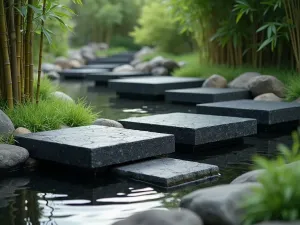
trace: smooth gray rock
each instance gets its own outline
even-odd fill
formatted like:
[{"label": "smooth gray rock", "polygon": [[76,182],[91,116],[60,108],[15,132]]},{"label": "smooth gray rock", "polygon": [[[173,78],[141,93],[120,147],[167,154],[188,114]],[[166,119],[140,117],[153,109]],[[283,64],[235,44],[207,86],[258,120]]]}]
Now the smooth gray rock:
[{"label": "smooth gray rock", "polygon": [[215,75],[213,75],[206,79],[207,80],[203,83],[202,87],[211,88],[226,88],[227,86],[227,80],[223,77],[219,75],[213,74]]},{"label": "smooth gray rock", "polygon": [[200,87],[203,83],[205,79],[197,78],[185,78],[181,77],[161,76],[152,76],[150,77],[128,78],[124,79],[114,80],[109,80],[109,87],[119,93],[136,94],[145,95],[160,96],[164,95],[166,90],[175,89],[187,88]]},{"label": "smooth gray rock", "polygon": [[167,188],[180,185],[185,183],[190,182],[196,181],[202,179],[204,180],[212,178],[218,175],[219,171],[218,166],[200,163],[181,160],[177,159],[169,158],[164,158],[160,159],[157,159],[141,162],[120,167],[113,170],[120,175],[149,183],[163,187]]},{"label": "smooth gray rock", "polygon": [[51,95],[54,97],[68,102],[75,103],[73,99],[69,96],[66,94],[62,92],[56,91],[57,92],[53,92]]},{"label": "smooth gray rock", "polygon": [[42,70],[45,74],[46,73],[53,71],[58,72],[62,70],[63,69],[59,66],[54,64],[47,63],[43,63],[42,66]]},{"label": "smooth gray rock", "polygon": [[171,153],[175,151],[175,143],[174,136],[170,135],[147,132],[116,128],[93,125],[89,126],[64,129],[16,136],[17,143],[29,150],[31,157],[38,159],[51,161],[67,165],[71,165],[83,168],[88,168],[92,169],[114,165],[166,154]]},{"label": "smooth gray rock", "polygon": [[154,115],[152,116],[136,117],[120,120],[124,127],[129,129],[133,129],[164,133],[174,134],[176,139],[176,143],[181,144],[198,145],[233,139],[256,134],[257,130],[257,125],[256,120],[230,117],[216,116],[191,114],[187,113],[170,113],[168,114]]},{"label": "smooth gray rock", "polygon": [[[88,74],[86,77],[87,80],[106,83],[110,80],[115,79],[125,78],[136,77],[150,76],[152,75],[151,73],[137,72],[117,72],[119,73],[113,72],[98,72],[100,73]],[[97,86],[97,83],[96,84]]]},{"label": "smooth gray rock", "polygon": [[0,144],[0,169],[8,169],[19,165],[23,163],[28,159],[29,155],[28,151],[24,148],[12,145],[2,144]]},{"label": "smooth gray rock", "polygon": [[148,62],[144,62],[140,63],[135,66],[135,70],[142,72],[150,73],[152,69],[152,67],[150,63]]},{"label": "smooth gray rock", "polygon": [[133,59],[135,60],[131,61],[130,65],[134,67],[135,67],[139,64],[143,62],[139,59]]},{"label": "smooth gray rock", "polygon": [[56,80],[60,79],[60,75],[56,72],[55,71],[51,71],[47,73],[47,78],[49,78],[51,80]]},{"label": "smooth gray rock", "polygon": [[151,72],[153,75],[163,76],[165,75],[169,75],[169,74],[168,70],[164,67],[156,67],[152,69]]},{"label": "smooth gray rock", "polygon": [[22,127],[18,127],[13,133],[14,137],[16,135],[22,134],[26,134],[33,133],[31,131],[26,128]]},{"label": "smooth gray rock", "polygon": [[[232,184],[245,183],[252,182],[256,182],[258,181],[258,177],[262,175],[265,171],[266,170],[261,169],[260,170],[256,170],[250,171],[246,173],[241,175],[235,179],[231,182]],[[283,168],[287,167],[290,168],[299,167],[300,165],[300,161],[298,161],[284,165]],[[279,169],[281,168],[283,167],[279,167]]]},{"label": "smooth gray rock", "polygon": [[165,97],[166,101],[172,102],[195,103],[205,103],[218,102],[236,100],[245,99],[249,99],[251,96],[249,91],[244,89],[222,88],[191,88],[187,89],[169,90],[165,92]]},{"label": "smooth gray rock", "polygon": [[223,185],[201,189],[185,196],[182,200],[180,206],[184,208],[188,209],[196,213],[203,220],[204,224],[219,225],[240,225],[245,214],[241,207],[242,200],[251,195],[253,188],[261,186],[257,183],[246,183],[244,184],[239,184]]},{"label": "smooth gray rock", "polygon": [[282,100],[284,99],[280,98],[274,94],[272,93],[265,93],[267,94],[263,94],[258,96],[253,99],[256,101],[270,101],[279,102],[284,101]]},{"label": "smooth gray rock", "polygon": [[272,93],[281,98],[285,97],[285,87],[283,83],[275,77],[274,76],[266,75],[260,75],[262,76],[258,76],[251,79],[248,84],[248,88],[252,93],[254,97],[264,94],[268,93]]},{"label": "smooth gray rock", "polygon": [[298,225],[300,224],[300,220],[296,221],[272,221],[264,222],[256,224],[257,225]]},{"label": "smooth gray rock", "polygon": [[145,56],[146,55],[148,55],[154,53],[154,49],[151,48],[147,46],[144,47],[139,51],[136,53],[134,57],[137,58],[141,58]]},{"label": "smooth gray rock", "polygon": [[300,119],[300,106],[298,103],[280,102],[252,101],[254,100],[235,100],[237,101],[232,101],[212,103],[202,104],[197,105],[197,113],[201,114],[216,115],[229,116],[247,118],[253,118],[258,120],[258,124],[268,125],[272,125],[287,122],[292,122]]},{"label": "smooth gray rock", "polygon": [[165,58],[161,56],[158,56],[156,57],[149,61],[149,62],[152,67],[152,68],[159,67],[163,66],[163,64],[165,60]]},{"label": "smooth gray rock", "polygon": [[194,213],[190,211],[183,209],[181,210],[169,210],[171,211],[163,210],[151,210],[136,214],[127,218],[127,219],[114,223],[113,225],[203,225],[203,223],[201,219]]},{"label": "smooth gray rock", "polygon": [[180,68],[180,67],[176,61],[168,59],[165,59],[163,62],[162,66],[165,68],[170,72],[172,72],[177,69]]},{"label": "smooth gray rock", "polygon": [[101,119],[96,119],[98,120],[94,121],[93,125],[104,126],[109,127],[124,128],[122,124],[116,121],[108,119],[100,118]]},{"label": "smooth gray rock", "polygon": [[1,110],[0,111],[0,137],[6,137],[12,134],[15,129],[13,124],[9,117]]},{"label": "smooth gray rock", "polygon": [[65,57],[61,56],[59,58],[58,56],[55,60],[54,64],[62,68],[63,69],[68,69],[72,68],[69,62],[71,61]]},{"label": "smooth gray rock", "polygon": [[113,69],[113,72],[117,73],[120,72],[131,72],[135,71],[134,67],[130,65],[124,64],[126,65],[122,65],[117,67]]},{"label": "smooth gray rock", "polygon": [[248,89],[248,85],[250,80],[255,77],[260,76],[261,74],[254,72],[248,72],[243,74],[242,74],[229,83],[228,86],[231,88],[235,88]]}]

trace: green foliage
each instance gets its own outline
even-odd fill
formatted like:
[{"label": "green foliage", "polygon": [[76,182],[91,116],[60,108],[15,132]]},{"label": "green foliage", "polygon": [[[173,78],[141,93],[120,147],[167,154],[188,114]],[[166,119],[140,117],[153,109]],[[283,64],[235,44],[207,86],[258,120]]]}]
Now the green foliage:
[{"label": "green foliage", "polygon": [[181,53],[185,51],[191,50],[188,45],[189,37],[186,35],[180,33],[180,29],[178,25],[170,13],[166,5],[164,5],[164,1],[159,0],[149,2],[143,7],[142,11],[142,15],[138,21],[138,25],[131,34],[134,38],[136,43],[142,45],[157,46],[159,50],[171,53]]},{"label": "green foliage", "polygon": [[129,50],[138,50],[142,47],[139,45],[134,43],[134,41],[132,37],[125,36],[119,35],[114,35],[111,40],[110,44],[110,48],[125,48]]},{"label": "green foliage", "polygon": [[288,101],[292,101],[298,99],[300,96],[300,79],[299,75],[297,76],[289,76],[288,79],[289,77],[286,93],[286,98]]},{"label": "green foliage", "polygon": [[103,57],[110,56],[112,55],[121,53],[129,51],[126,48],[122,47],[118,47],[116,48],[110,48],[106,50],[102,50],[97,52],[97,56],[99,57]]},{"label": "green foliage", "polygon": [[97,115],[93,112],[91,107],[87,105],[82,101],[80,101],[76,104],[67,102],[63,100],[52,98],[41,100],[38,105],[32,103],[28,103],[21,105],[17,105],[14,110],[5,110],[5,112],[10,118],[16,127],[24,127],[34,132],[44,131],[51,130],[59,129],[61,125],[66,125],[72,127],[80,126],[89,125],[96,119]]},{"label": "green foliage", "polygon": [[[299,182],[300,176],[300,163],[295,161],[300,161],[299,146],[299,132],[294,132],[293,137],[294,143],[292,149],[282,145],[278,147],[282,154],[273,160],[269,160],[263,157],[256,157],[254,161],[257,169],[265,169],[266,172],[259,177],[259,182],[261,186],[254,189],[253,194],[245,199],[244,206],[246,211],[245,224],[246,225],[254,224],[263,221],[270,221],[274,220],[287,221],[294,221],[300,219],[300,210],[299,206],[300,196]],[[290,166],[285,166],[285,163],[289,163],[291,162],[297,162]]]},{"label": "green foliage", "polygon": [[[40,94],[39,98],[44,100],[49,98],[51,97],[51,93],[55,92],[57,90],[57,86],[53,85],[53,84],[47,77],[43,77],[41,80],[40,87]],[[34,80],[34,96],[36,96],[37,88],[37,80]]]},{"label": "green foliage", "polygon": [[9,135],[8,137],[0,136],[0,144],[8,144],[12,145],[16,142],[15,141],[13,134]]}]

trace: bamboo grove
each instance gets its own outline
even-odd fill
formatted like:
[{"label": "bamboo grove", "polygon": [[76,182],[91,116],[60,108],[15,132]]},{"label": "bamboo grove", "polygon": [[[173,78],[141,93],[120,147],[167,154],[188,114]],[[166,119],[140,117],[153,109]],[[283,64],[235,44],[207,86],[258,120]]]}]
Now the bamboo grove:
[{"label": "bamboo grove", "polygon": [[176,0],[168,0],[176,19],[182,24],[185,30],[192,31],[195,35],[201,52],[212,64],[225,64],[233,66],[249,65],[255,68],[259,67],[274,66],[291,69],[295,69],[300,72],[300,0],[217,0],[213,1],[205,0],[188,0],[184,1]]},{"label": "bamboo grove", "polygon": [[[51,31],[45,28],[45,24],[49,19],[59,21],[57,22],[68,27],[63,21],[64,17],[69,17],[71,10],[64,6],[59,4],[59,1],[55,0],[0,0],[0,87],[0,99],[6,101],[9,108],[13,108],[15,104],[22,104],[26,102],[39,102],[39,96],[42,58],[43,56],[43,49],[44,35],[51,43],[51,35],[53,35]],[[34,97],[34,67],[33,58],[34,54],[39,54],[38,71],[38,80],[36,90],[36,94]],[[40,43],[39,48],[36,52],[33,47],[34,37],[38,33],[40,36]],[[81,3],[81,0],[74,0],[75,3]]]}]

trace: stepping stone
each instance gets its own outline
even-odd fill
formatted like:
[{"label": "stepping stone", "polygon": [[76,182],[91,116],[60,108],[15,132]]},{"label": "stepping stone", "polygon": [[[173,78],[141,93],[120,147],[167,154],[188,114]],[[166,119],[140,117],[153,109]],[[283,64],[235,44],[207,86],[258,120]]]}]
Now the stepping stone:
[{"label": "stepping stone", "polygon": [[79,68],[80,69],[104,69],[110,71],[111,71],[115,68],[121,65],[122,64],[96,64],[92,65],[86,65]]},{"label": "stepping stone", "polygon": [[229,117],[205,115],[182,113],[172,113],[168,114],[140,117],[134,117],[127,119],[119,120],[125,128],[149,131],[163,133],[174,134],[175,138],[176,144],[182,144],[195,146],[240,138],[247,136],[252,135],[257,133],[257,123],[255,119],[250,119]]},{"label": "stepping stone", "polygon": [[210,179],[215,178],[219,176],[219,170],[218,166],[193,162],[170,158],[161,158],[137,163],[119,167],[114,170],[117,174],[154,185],[165,188],[169,188],[183,185],[187,183],[189,184],[191,183],[203,181]]},{"label": "stepping stone", "polygon": [[131,60],[132,62],[131,58],[123,57],[112,57],[108,58],[100,58],[92,60],[90,60],[86,63],[89,65],[98,64],[130,64]]},{"label": "stepping stone", "polygon": [[148,97],[152,98],[163,97],[166,90],[175,89],[199,87],[204,83],[204,79],[196,78],[187,78],[167,76],[150,76],[152,77],[129,78],[125,79],[109,80],[109,87],[117,92],[121,97],[136,98],[148,98]]},{"label": "stepping stone", "polygon": [[249,99],[250,97],[250,92],[247,90],[241,89],[219,88],[188,88],[190,89],[169,90],[165,92],[165,97],[166,101],[170,102],[193,103],[204,103],[217,102],[233,100],[245,99]]},{"label": "stepping stone", "polygon": [[95,81],[96,83],[96,85],[107,84],[108,81],[112,79],[116,79],[132,77],[139,77],[148,76],[152,76],[152,74],[151,73],[133,72],[98,72],[100,73],[96,73],[87,75],[87,80]]},{"label": "stepping stone", "polygon": [[125,129],[99,126],[86,126],[73,128],[22,135],[16,136],[16,140],[19,145],[28,149],[31,157],[63,164],[73,166],[90,169],[94,169],[142,159],[157,156],[174,152],[174,136],[170,135]]},{"label": "stepping stone", "polygon": [[106,69],[68,69],[58,72],[60,74],[61,78],[65,79],[72,78],[77,79],[81,79],[85,78],[88,74],[100,72],[104,72],[108,70]]},{"label": "stepping stone", "polygon": [[215,103],[201,104],[197,105],[197,112],[200,114],[217,115],[238,117],[249,118],[253,118],[257,120],[258,124],[264,125],[268,125],[268,126],[282,123],[298,121],[300,118],[300,103],[278,102],[255,101],[251,100],[238,100],[236,101],[231,101]]}]

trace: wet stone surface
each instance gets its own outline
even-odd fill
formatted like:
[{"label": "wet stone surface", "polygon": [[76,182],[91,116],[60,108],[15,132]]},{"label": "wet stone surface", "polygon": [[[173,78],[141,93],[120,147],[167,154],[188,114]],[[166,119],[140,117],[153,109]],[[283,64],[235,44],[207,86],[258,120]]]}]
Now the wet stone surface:
[{"label": "wet stone surface", "polygon": [[238,101],[233,101],[214,103],[205,104],[201,104],[197,105],[197,112],[200,114],[218,115],[248,118],[253,118],[258,120],[258,124],[269,125],[295,121],[300,119],[300,103],[276,102],[257,101],[249,100],[236,100]]},{"label": "wet stone surface", "polygon": [[28,149],[32,158],[50,161],[62,164],[91,169],[99,168],[142,159],[174,152],[175,150],[174,136],[170,135],[117,128],[98,126],[88,126],[84,127],[70,128],[66,129],[21,135],[15,136],[19,145]]},{"label": "wet stone surface", "polygon": [[88,74],[100,72],[104,72],[108,70],[106,69],[68,69],[58,72],[60,74],[61,78],[65,79],[72,78],[81,78],[81,79],[85,78]]},{"label": "wet stone surface", "polygon": [[165,96],[165,97],[168,102],[172,102],[195,103],[202,103],[217,102],[234,100],[245,99],[249,99],[250,97],[250,92],[247,90],[241,89],[219,88],[191,88],[187,89],[171,90],[166,91]]},{"label": "wet stone surface", "polygon": [[92,74],[88,74],[86,78],[89,80],[99,82],[108,82],[108,80],[115,79],[133,77],[138,77],[149,76],[153,75],[151,73],[133,72],[107,72],[103,71],[105,72],[94,73]]},{"label": "wet stone surface", "polygon": [[165,114],[141,117],[136,117],[120,120],[125,128],[149,131],[162,133],[175,134],[176,144],[199,145],[234,139],[255,134],[257,133],[257,124],[256,120],[252,119],[205,115],[182,113],[172,113],[168,114]]},{"label": "wet stone surface", "polygon": [[118,93],[135,94],[142,95],[163,96],[166,90],[175,89],[187,88],[200,87],[204,81],[204,79],[196,78],[186,78],[166,76],[154,76],[150,77],[130,78],[125,79],[113,80],[109,81],[109,87],[114,90]]},{"label": "wet stone surface", "polygon": [[149,183],[166,188],[168,188],[186,183],[194,182],[201,179],[205,180],[206,179],[212,178],[218,175],[219,170],[218,166],[200,163],[181,160],[177,159],[169,158],[163,158],[161,159],[156,159],[137,163],[125,166],[119,167],[113,170],[118,174],[130,178],[141,181]]}]

